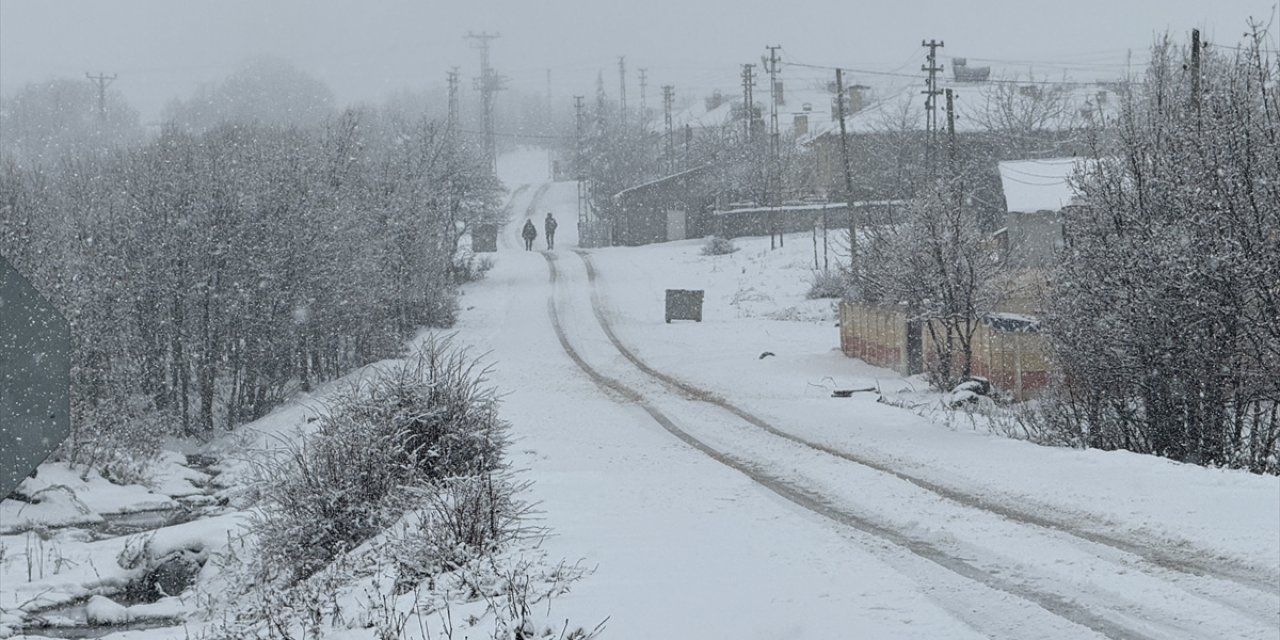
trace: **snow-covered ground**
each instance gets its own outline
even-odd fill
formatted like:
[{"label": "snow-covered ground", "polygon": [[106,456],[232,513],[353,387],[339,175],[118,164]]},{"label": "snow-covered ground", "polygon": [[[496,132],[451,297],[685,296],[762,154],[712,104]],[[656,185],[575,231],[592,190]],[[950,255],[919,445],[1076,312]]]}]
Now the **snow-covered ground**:
[{"label": "snow-covered ground", "polygon": [[[467,292],[461,336],[492,349],[497,383],[509,392],[504,407],[517,432],[516,461],[528,468],[562,554],[581,553],[600,569],[561,605],[575,618],[609,614],[609,637],[1090,637],[1280,637],[1280,480],[1234,471],[1207,469],[1129,453],[1049,448],[1001,437],[936,409],[926,393],[901,395],[926,404],[914,411],[878,402],[874,392],[833,399],[831,389],[876,386],[891,397],[922,385],[841,355],[832,302],[804,300],[815,257],[811,236],[797,233],[773,251],[767,238],[739,239],[732,255],[702,256],[700,240],[574,253],[567,239],[551,259],[515,251],[513,238],[488,279]],[[561,221],[576,219],[573,184],[524,188],[514,211],[553,211]],[[703,322],[663,321],[664,289],[704,289]],[[715,396],[789,438],[769,433],[717,406],[688,399],[695,390]],[[640,364],[695,388],[674,390],[626,358],[601,327],[603,321]],[[584,367],[620,384],[611,389],[590,382]],[[553,329],[557,321],[582,366],[575,363]],[[681,432],[713,451],[711,456],[677,437]],[[649,407],[673,422],[677,434],[662,426]]]},{"label": "snow-covered ground", "polygon": [[[576,185],[546,182],[547,155],[528,150],[503,157],[498,168],[512,192],[509,223],[487,278],[466,288],[455,339],[486,355],[515,439],[510,454],[552,535],[542,543],[542,553],[596,569],[552,603],[545,617],[591,628],[607,617],[606,638],[1280,638],[1280,479],[1186,465],[1134,454],[1043,447],[992,434],[963,416],[944,411],[919,382],[841,355],[832,300],[805,300],[815,256],[810,235],[788,235],[784,248],[770,250],[768,238],[739,239],[734,254],[703,257],[701,240],[576,252]],[[70,601],[130,574],[118,566],[125,541],[41,531],[0,535],[0,607],[9,608],[38,597]],[[177,471],[154,494],[51,471],[43,482],[67,485],[79,498],[42,507],[0,502],[0,531],[19,529],[22,517],[52,524],[92,521],[102,513],[159,508],[191,486]],[[274,435],[304,425],[323,388],[219,443],[216,454],[231,460],[241,447],[270,446]],[[243,523],[233,513],[161,531],[152,553],[179,547],[216,552]],[[556,252],[525,252],[516,234],[525,217],[540,222],[548,211],[560,220]],[[663,320],[664,289],[704,289],[703,322]],[[158,602],[175,616],[200,606],[198,600]],[[185,637],[174,629],[114,635],[118,638]],[[219,480],[234,486],[247,467],[227,463]],[[870,387],[883,393],[861,392],[835,399],[831,390]],[[90,606],[109,617],[107,602]]]}]

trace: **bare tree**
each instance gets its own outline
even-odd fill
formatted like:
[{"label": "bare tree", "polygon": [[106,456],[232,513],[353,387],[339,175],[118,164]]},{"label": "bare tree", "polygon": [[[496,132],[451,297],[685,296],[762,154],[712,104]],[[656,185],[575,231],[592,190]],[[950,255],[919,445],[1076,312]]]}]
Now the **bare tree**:
[{"label": "bare tree", "polygon": [[1068,221],[1068,246],[1057,274],[1048,322],[1057,358],[1065,374],[1063,399],[1052,407],[1051,417],[1060,428],[1076,433],[1089,446],[1148,452],[1181,460],[1274,473],[1280,470],[1280,288],[1280,116],[1280,102],[1274,89],[1280,68],[1263,46],[1263,32],[1257,27],[1240,52],[1188,51],[1165,40],[1156,46],[1143,84],[1131,88],[1113,125],[1115,140],[1098,140],[1094,160],[1077,180],[1089,206]]}]

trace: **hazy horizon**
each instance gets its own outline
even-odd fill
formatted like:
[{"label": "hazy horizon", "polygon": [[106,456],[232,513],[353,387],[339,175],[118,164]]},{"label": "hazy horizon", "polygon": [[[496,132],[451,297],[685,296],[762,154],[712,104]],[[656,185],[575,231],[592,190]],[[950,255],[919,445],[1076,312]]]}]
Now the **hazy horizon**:
[{"label": "hazy horizon", "polygon": [[[28,83],[100,72],[118,76],[112,86],[150,122],[172,98],[188,98],[200,85],[219,81],[256,54],[279,57],[330,85],[340,104],[379,101],[394,93],[442,88],[448,69],[458,67],[466,92],[479,69],[479,53],[467,33],[498,34],[491,42],[491,65],[517,88],[564,101],[574,94],[593,96],[599,74],[611,99],[619,95],[618,56],[626,56],[628,99],[639,104],[639,68],[647,70],[648,104],[658,103],[659,85],[673,84],[682,96],[735,87],[741,63],[759,63],[766,45],[782,45],[782,62],[842,67],[878,73],[915,75],[924,60],[923,38],[945,42],[939,54],[946,65],[953,56],[995,66],[999,72],[1084,81],[1116,77],[1130,64],[1139,69],[1154,38],[1164,32],[1183,42],[1192,28],[1200,28],[1207,43],[1237,44],[1251,17],[1269,24],[1275,11],[1273,0],[1234,0],[1210,5],[1189,0],[1120,2],[1090,0],[1034,6],[997,1],[860,8],[828,1],[785,7],[778,3],[709,1],[695,4],[665,0],[626,3],[555,0],[539,3],[485,1],[447,6],[403,0],[365,4],[289,0],[262,5],[246,0],[186,3],[151,0],[45,2],[0,0],[0,95],[8,95]],[[784,65],[784,78],[803,69]]]}]

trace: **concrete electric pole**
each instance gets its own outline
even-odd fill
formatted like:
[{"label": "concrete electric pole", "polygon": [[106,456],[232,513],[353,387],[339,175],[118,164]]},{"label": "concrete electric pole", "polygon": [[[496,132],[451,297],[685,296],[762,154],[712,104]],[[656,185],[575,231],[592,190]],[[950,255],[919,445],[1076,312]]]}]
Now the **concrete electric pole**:
[{"label": "concrete electric pole", "polygon": [[101,120],[106,120],[105,91],[108,85],[117,78],[116,73],[108,76],[100,72],[96,77],[86,72],[86,78],[97,85],[98,91],[98,113]]},{"label": "concrete electric pole", "polygon": [[931,175],[935,172],[935,150],[938,126],[937,119],[937,97],[943,93],[937,87],[937,74],[942,71],[942,67],[937,64],[936,50],[944,46],[944,42],[932,40],[922,42],[922,46],[929,49],[926,59],[928,64],[922,66],[921,70],[927,72],[926,90],[922,92],[926,97],[925,103],[926,123],[926,166]]},{"label": "concrete electric pole", "polygon": [[491,68],[489,53],[490,42],[501,35],[484,32],[477,34],[468,32],[466,38],[476,41],[473,47],[481,51],[481,74],[474,82],[475,88],[481,93],[485,156],[492,170],[496,173],[496,140],[494,127],[495,94],[505,88],[505,79],[500,76]]}]

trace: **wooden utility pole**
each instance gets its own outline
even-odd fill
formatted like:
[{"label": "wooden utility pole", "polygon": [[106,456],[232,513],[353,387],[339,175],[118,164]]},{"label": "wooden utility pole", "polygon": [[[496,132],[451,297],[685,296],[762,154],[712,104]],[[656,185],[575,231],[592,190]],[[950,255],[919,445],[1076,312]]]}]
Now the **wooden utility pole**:
[{"label": "wooden utility pole", "polygon": [[96,76],[91,75],[86,71],[86,78],[97,85],[98,89],[98,113],[100,119],[105,120],[106,118],[105,93],[106,87],[117,78],[116,74],[107,76],[101,72]]},{"label": "wooden utility pole", "polygon": [[958,159],[958,144],[956,136],[954,102],[952,89],[948,88],[945,92],[945,96],[947,115],[947,128],[948,174],[951,182],[950,188],[955,199],[955,204],[958,213],[963,207],[964,202],[962,181],[960,177],[960,169]]},{"label": "wooden utility pole", "polygon": [[842,70],[837,67],[836,72],[837,104],[837,115],[839,123],[840,139],[840,150],[843,164],[845,198],[848,209],[848,225],[850,256],[850,269],[856,280],[857,254],[857,219],[853,199],[853,188],[852,175],[847,140],[844,100],[844,88]]}]

